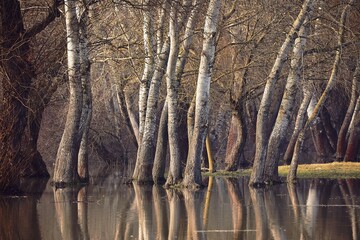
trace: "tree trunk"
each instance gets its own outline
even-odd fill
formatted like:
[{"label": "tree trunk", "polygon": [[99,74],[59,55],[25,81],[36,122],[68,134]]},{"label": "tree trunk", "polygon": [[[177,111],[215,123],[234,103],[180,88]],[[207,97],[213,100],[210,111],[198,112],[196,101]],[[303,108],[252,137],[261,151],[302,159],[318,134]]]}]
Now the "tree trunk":
[{"label": "tree trunk", "polygon": [[[301,147],[305,138],[305,133],[306,131],[316,119],[327,98],[329,93],[333,87],[335,83],[336,77],[338,72],[341,56],[341,49],[337,49],[336,54],[333,65],[332,71],[326,86],[325,90],[324,90],[311,115],[307,121],[304,127],[301,131],[295,145],[294,153],[291,164],[289,172],[287,178],[288,182],[292,182],[296,181],[296,175]],[[339,23],[338,42],[337,42],[339,46],[343,44],[344,40],[345,21],[347,16],[348,11],[353,4],[355,0],[350,0],[348,4],[343,9]]]},{"label": "tree trunk", "polygon": [[154,183],[158,184],[162,183],[166,180],[164,176],[166,163],[166,159],[168,144],[168,123],[168,108],[167,101],[165,101],[162,111],[159,124],[157,140],[156,149],[153,168],[152,171],[152,175]]},{"label": "tree trunk", "polygon": [[155,152],[155,134],[157,129],[156,124],[157,109],[157,105],[159,94],[161,82],[166,68],[170,45],[167,40],[164,44],[162,53],[159,57],[153,77],[151,83],[149,91],[147,104],[146,111],[146,116],[143,134],[142,138],[140,138],[142,143],[137,157],[138,171],[134,171],[133,179],[141,183],[153,182],[152,175],[150,174],[152,171]]},{"label": "tree trunk", "polygon": [[353,75],[351,92],[351,96],[349,105],[344,119],[339,132],[338,137],[336,152],[336,160],[338,161],[342,161],[345,155],[346,151],[347,140],[346,138],[351,119],[353,115],[356,103],[356,100],[358,96],[357,89],[358,84],[356,83],[359,81],[360,75],[360,59],[357,60],[357,65],[355,71]]},{"label": "tree trunk", "polygon": [[178,100],[179,82],[176,78],[176,63],[178,55],[179,49],[179,42],[177,18],[178,12],[178,8],[177,3],[173,2],[172,5],[170,16],[169,32],[170,38],[170,50],[168,63],[167,68],[166,78],[167,86],[167,95],[166,100],[168,104],[168,134],[170,158],[170,162],[168,175],[166,183],[166,186],[174,185],[180,181],[181,177],[181,168],[178,131]]},{"label": "tree trunk", "polygon": [[351,127],[349,130],[349,136],[345,154],[344,161],[348,162],[349,161],[353,162],[357,161],[357,155],[359,151],[359,145],[360,125],[360,97],[358,97],[354,111],[353,116],[353,122]]},{"label": "tree trunk", "polygon": [[68,67],[69,88],[70,94],[69,104],[65,127],[58,150],[55,165],[53,180],[55,185],[60,186],[66,184],[79,182],[78,167],[78,155],[80,146],[81,136],[79,130],[80,125],[83,100],[82,89],[82,85],[80,75],[79,43],[79,27],[76,14],[76,5],[74,1],[69,0],[65,0],[65,11],[67,35]]},{"label": "tree trunk", "polygon": [[331,155],[335,153],[337,140],[338,138],[336,129],[332,125],[330,113],[329,114],[327,107],[326,109],[325,105],[320,113],[320,117],[323,124],[324,128],[330,147]]},{"label": "tree trunk", "polygon": [[148,97],[151,79],[153,78],[154,68],[155,63],[154,54],[154,45],[155,47],[153,36],[154,31],[153,26],[153,21],[152,16],[150,12],[149,6],[148,6],[151,0],[147,0],[144,2],[145,10],[144,8],[143,25],[144,54],[145,55],[143,75],[140,83],[139,96],[139,136],[138,141],[139,145],[138,149],[137,158],[135,165],[134,172],[133,176],[138,176],[139,172],[139,166],[140,162],[138,158],[140,154],[145,122]]},{"label": "tree trunk", "polygon": [[80,134],[82,134],[80,146],[78,156],[78,172],[81,182],[89,182],[88,156],[88,141],[90,125],[92,117],[92,96],[91,83],[90,72],[91,68],[89,56],[88,37],[88,32],[87,25],[89,24],[88,13],[88,6],[82,6],[82,4],[78,3],[79,7],[82,11],[78,16],[79,28],[79,39],[80,61],[80,71],[83,97],[82,104],[81,117],[79,129]]},{"label": "tree trunk", "polygon": [[209,103],[210,85],[215,54],[215,41],[218,16],[220,12],[221,4],[221,0],[211,0],[210,2],[205,21],[203,44],[199,69],[196,94],[195,117],[194,128],[190,143],[188,157],[184,175],[183,185],[186,187],[193,188],[203,185],[201,177],[201,159],[208,123]]},{"label": "tree trunk", "polygon": [[284,158],[284,162],[289,165],[291,161],[293,154],[296,141],[301,130],[304,124],[306,113],[306,111],[308,107],[312,97],[312,95],[308,89],[304,87],[303,98],[300,107],[297,114],[294,130],[289,142],[283,158]]},{"label": "tree trunk", "polygon": [[124,93],[124,98],[126,106],[127,111],[133,132],[137,142],[136,146],[138,147],[140,143],[139,140],[139,125],[138,121],[139,121],[134,109],[133,96],[131,96],[131,94],[128,88],[126,87],[125,86]]},{"label": "tree trunk", "polygon": [[233,110],[230,126],[229,134],[227,143],[226,156],[225,160],[226,164],[226,171],[234,171],[238,170],[240,157],[245,145],[245,140],[247,135],[246,128],[244,125],[244,118],[241,114],[240,111],[242,110]]},{"label": "tree trunk", "polygon": [[287,59],[288,54],[300,28],[311,10],[314,0],[305,0],[303,4],[302,8],[298,16],[294,22],[292,27],[280,49],[272,69],[267,79],[262,99],[260,105],[257,118],[256,129],[256,149],[252,173],[250,179],[250,185],[255,186],[260,185],[264,183],[264,175],[266,152],[268,144],[268,140],[266,136],[268,136],[268,122],[269,114],[271,103],[271,97],[274,91],[276,84],[281,72],[283,66]]},{"label": "tree trunk", "polygon": [[26,117],[27,109],[26,104],[32,79],[36,76],[33,67],[30,61],[30,52],[29,39],[24,39],[23,36],[25,32],[19,1],[12,0],[8,1],[2,1],[0,4],[1,11],[0,18],[0,29],[2,37],[0,64],[4,73],[2,79],[3,97],[0,121],[0,159],[1,163],[0,170],[0,190],[4,190],[11,185],[16,186],[20,177],[20,171],[28,166],[28,159],[23,159],[21,155],[21,141],[26,125]]},{"label": "tree trunk", "polygon": [[311,16],[307,16],[306,19],[300,29],[298,38],[295,41],[291,63],[289,75],[288,75],[284,93],[274,127],[271,133],[268,144],[265,168],[265,182],[279,182],[278,167],[280,156],[281,147],[285,139],[286,135],[290,122],[296,96],[298,83],[299,84],[302,67],[303,54],[310,25],[308,20]]}]

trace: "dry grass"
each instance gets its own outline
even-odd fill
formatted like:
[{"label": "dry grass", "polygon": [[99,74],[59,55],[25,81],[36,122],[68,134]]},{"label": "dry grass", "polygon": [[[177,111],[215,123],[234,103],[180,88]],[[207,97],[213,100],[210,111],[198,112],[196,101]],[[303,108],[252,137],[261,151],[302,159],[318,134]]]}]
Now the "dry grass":
[{"label": "dry grass", "polygon": [[[360,178],[360,163],[346,162],[333,162],[335,163],[317,164],[303,164],[299,165],[297,175],[298,178]],[[210,174],[206,173],[206,175],[220,176],[229,177],[234,177],[249,176],[251,173],[251,169],[244,169],[246,170],[241,170],[234,172],[218,171],[214,173]],[[286,177],[290,166],[279,166],[279,175]]]}]

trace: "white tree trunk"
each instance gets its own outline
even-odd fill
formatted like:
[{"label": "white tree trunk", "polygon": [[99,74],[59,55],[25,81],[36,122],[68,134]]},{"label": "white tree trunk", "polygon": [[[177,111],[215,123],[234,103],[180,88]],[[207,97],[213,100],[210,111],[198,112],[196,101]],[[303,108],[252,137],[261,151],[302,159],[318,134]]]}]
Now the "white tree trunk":
[{"label": "white tree trunk", "polygon": [[265,181],[270,182],[276,182],[280,181],[278,174],[278,164],[280,156],[280,152],[281,146],[286,136],[285,136],[289,126],[296,96],[298,83],[300,81],[300,77],[302,69],[303,54],[310,25],[308,21],[309,15],[304,23],[299,32],[298,37],[295,41],[292,58],[291,60],[290,71],[288,76],[286,85],[278,115],[273,129],[270,136],[268,146],[266,160]]},{"label": "white tree trunk", "polygon": [[262,99],[260,104],[259,111],[257,116],[256,131],[256,149],[252,173],[250,179],[250,185],[254,186],[264,184],[264,174],[265,162],[268,139],[267,140],[268,128],[269,128],[268,123],[269,114],[271,103],[271,97],[274,93],[275,86],[277,81],[279,77],[283,66],[288,57],[288,53],[290,50],[299,30],[308,14],[310,10],[311,11],[314,0],[305,0],[303,4],[300,12],[293,24],[291,29],[288,34],[279,51],[271,72],[267,78],[265,87]]},{"label": "white tree trunk", "polygon": [[169,171],[167,179],[166,185],[172,185],[176,183],[180,180],[181,176],[180,162],[180,158],[178,130],[178,111],[177,107],[178,103],[178,95],[179,83],[176,78],[175,69],[176,71],[176,64],[179,50],[179,46],[178,19],[178,7],[176,2],[172,2],[170,17],[169,31],[170,39],[170,50],[167,68],[166,72],[167,94],[166,98],[168,109],[168,135],[170,155],[170,162]]},{"label": "white tree trunk", "polygon": [[133,179],[142,182],[153,182],[151,173],[152,171],[153,164],[155,152],[155,135],[157,127],[156,125],[157,113],[157,106],[160,89],[161,82],[164,74],[164,69],[166,69],[170,46],[169,41],[165,41],[162,52],[158,59],[153,77],[151,81],[148,97],[146,109],[146,116],[144,128],[143,135],[141,139],[141,146],[138,152],[137,162],[138,168],[136,172],[134,170]]},{"label": "white tree trunk", "polygon": [[189,151],[183,184],[186,187],[194,188],[202,185],[201,172],[201,158],[208,125],[209,104],[210,84],[215,55],[216,38],[217,24],[221,6],[221,0],[211,0],[207,12],[205,22],[203,40],[203,48],[202,50],[197,83],[195,113],[195,119],[194,128],[191,140],[189,144]]},{"label": "white tree trunk", "polygon": [[[303,142],[305,138],[305,133],[306,131],[316,119],[327,98],[330,91],[333,87],[336,79],[341,58],[341,48],[336,50],[336,54],[333,65],[332,71],[326,86],[311,115],[307,121],[304,127],[301,131],[298,138],[296,143],[292,160],[289,172],[287,178],[288,182],[292,182],[296,181],[296,175],[298,164],[300,152]],[[343,9],[339,23],[338,42],[337,42],[339,47],[343,44],[344,40],[345,21],[347,16],[348,11],[353,4],[354,4],[355,0],[350,0],[348,4]]]},{"label": "white tree trunk", "polygon": [[88,19],[88,6],[83,6],[84,2],[87,4],[85,0],[82,4],[78,3],[79,40],[80,58],[80,70],[82,87],[83,97],[82,110],[79,131],[82,134],[79,152],[78,155],[78,173],[82,181],[86,182],[89,180],[88,157],[88,141],[90,125],[92,117],[92,93],[91,88],[90,69],[91,65],[90,64],[88,42],[87,25],[89,24]]},{"label": "white tree trunk", "polygon": [[82,106],[83,101],[82,88],[80,73],[79,44],[79,28],[76,13],[76,5],[74,0],[65,0],[65,15],[67,35],[67,44],[68,66],[69,89],[70,93],[69,106],[66,121],[64,132],[58,149],[55,165],[53,180],[55,184],[60,186],[64,184],[78,182],[79,180],[79,176],[77,171],[78,163],[78,155],[80,144],[81,135],[79,134],[79,130]]},{"label": "white tree trunk", "polygon": [[[145,0],[144,5],[145,6],[143,22],[143,31],[144,51],[145,55],[143,75],[140,83],[139,96],[139,132],[138,153],[137,155],[138,157],[141,150],[141,145],[144,128],[146,115],[146,109],[149,91],[150,85],[154,70],[155,59],[153,54],[155,45],[154,40],[154,35],[152,14],[150,13],[149,4],[152,0]],[[134,176],[138,175],[139,165],[139,161],[137,156],[134,172]]]}]

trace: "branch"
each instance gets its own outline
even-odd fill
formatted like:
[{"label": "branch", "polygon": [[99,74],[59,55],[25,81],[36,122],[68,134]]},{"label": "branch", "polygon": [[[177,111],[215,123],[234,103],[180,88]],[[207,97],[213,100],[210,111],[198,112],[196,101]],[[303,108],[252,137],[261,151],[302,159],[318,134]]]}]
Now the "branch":
[{"label": "branch", "polygon": [[40,22],[33,26],[31,28],[25,32],[24,37],[25,39],[29,39],[33,37],[45,29],[49,24],[55,20],[55,18],[60,16],[60,12],[58,8],[60,6],[65,3],[64,2],[63,0],[53,0],[53,4],[49,9],[49,11],[47,17]]}]

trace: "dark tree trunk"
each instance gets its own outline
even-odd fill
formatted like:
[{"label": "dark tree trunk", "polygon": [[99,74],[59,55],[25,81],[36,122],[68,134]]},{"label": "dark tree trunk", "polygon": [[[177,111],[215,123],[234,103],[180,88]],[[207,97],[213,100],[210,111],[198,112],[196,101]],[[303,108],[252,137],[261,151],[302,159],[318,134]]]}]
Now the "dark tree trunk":
[{"label": "dark tree trunk", "polygon": [[26,120],[28,96],[32,79],[35,75],[30,59],[29,44],[28,40],[23,38],[25,32],[20,9],[20,2],[16,0],[11,0],[7,1],[1,1],[0,6],[0,27],[2,38],[0,65],[4,74],[2,80],[3,94],[3,98],[0,121],[0,160],[1,164],[0,169],[0,189],[4,189],[12,185],[16,185],[19,179],[21,170],[27,167],[29,159],[23,159],[21,155],[21,142],[26,125]]},{"label": "dark tree trunk", "polygon": [[323,163],[329,160],[326,159],[331,155],[333,150],[332,149],[326,134],[325,128],[324,127],[322,121],[318,121],[320,122],[314,122],[314,123],[310,128],[314,145],[317,153],[317,160],[315,160],[319,163]]},{"label": "dark tree trunk", "polygon": [[244,124],[244,118],[240,112],[242,110],[234,110],[232,114],[231,125],[229,132],[228,143],[227,141],[226,157],[225,161],[227,165],[225,170],[228,171],[237,171],[240,164],[240,157],[245,145],[245,140],[247,135],[246,128]]},{"label": "dark tree trunk", "polygon": [[156,149],[153,168],[152,171],[153,181],[157,184],[164,183],[166,179],[165,178],[164,176],[166,163],[166,159],[168,143],[168,128],[167,124],[168,120],[168,109],[167,102],[165,101],[161,115],[158,132],[157,140]]},{"label": "dark tree trunk", "polygon": [[338,138],[336,130],[333,126],[331,122],[331,117],[326,107],[323,107],[322,111],[320,113],[320,117],[322,121],[326,135],[328,139],[328,141],[331,147],[331,151],[332,153],[335,152],[336,149],[337,139]]}]

